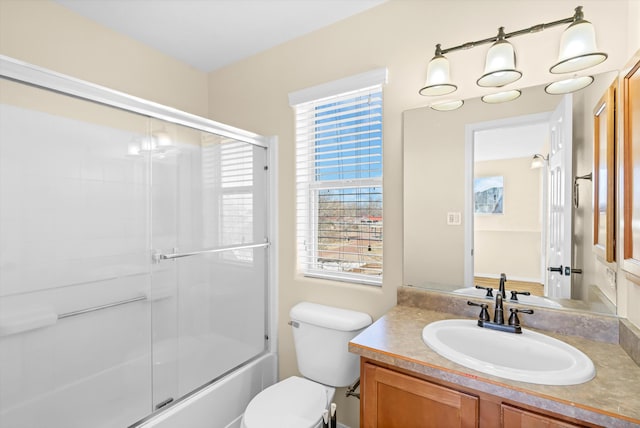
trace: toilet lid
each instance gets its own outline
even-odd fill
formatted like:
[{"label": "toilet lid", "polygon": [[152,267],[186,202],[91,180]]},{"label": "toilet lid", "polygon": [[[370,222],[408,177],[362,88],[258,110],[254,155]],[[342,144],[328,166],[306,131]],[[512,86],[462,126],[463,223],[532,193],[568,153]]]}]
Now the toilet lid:
[{"label": "toilet lid", "polygon": [[243,416],[245,427],[250,428],[307,428],[314,427],[320,421],[323,410],[327,408],[327,389],[322,385],[299,377],[293,376],[271,386],[260,393],[250,402]]}]

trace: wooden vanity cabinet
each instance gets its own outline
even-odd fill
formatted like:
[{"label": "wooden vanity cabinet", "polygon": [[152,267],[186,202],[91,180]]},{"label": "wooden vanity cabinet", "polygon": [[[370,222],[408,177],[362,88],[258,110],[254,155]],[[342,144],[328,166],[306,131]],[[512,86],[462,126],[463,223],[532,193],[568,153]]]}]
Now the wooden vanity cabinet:
[{"label": "wooden vanity cabinet", "polygon": [[361,379],[365,380],[361,389],[361,428],[432,428],[451,427],[470,428],[478,426],[478,398],[474,396],[434,384],[430,382],[369,363],[364,363],[362,367]]},{"label": "wooden vanity cabinet", "polygon": [[516,428],[570,428],[584,426],[561,421],[555,418],[532,412],[508,405],[503,404],[501,407],[501,422],[503,427]]},{"label": "wooden vanity cabinet", "polygon": [[486,428],[549,428],[596,427],[590,424],[583,424],[578,421],[569,419],[565,420],[549,414],[544,411],[484,393],[474,391],[361,357],[361,377],[360,428],[469,428],[473,427]]}]

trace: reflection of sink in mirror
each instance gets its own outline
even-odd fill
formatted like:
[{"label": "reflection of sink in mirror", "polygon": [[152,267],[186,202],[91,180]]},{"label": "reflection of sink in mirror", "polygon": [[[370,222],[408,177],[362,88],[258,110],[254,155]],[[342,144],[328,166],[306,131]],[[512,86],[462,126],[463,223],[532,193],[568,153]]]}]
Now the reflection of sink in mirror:
[{"label": "reflection of sink in mirror", "polygon": [[[522,295],[518,295],[518,299],[517,303],[520,303],[525,305],[530,304],[538,306],[544,306],[554,308],[562,308],[563,306],[557,302],[545,297],[530,295],[531,296]],[[454,292],[472,297],[481,298],[485,297],[486,291],[482,289],[477,289],[473,287],[467,287],[454,290]],[[508,298],[511,293],[507,293],[507,298],[504,303],[509,303],[510,301]],[[494,296],[498,289],[493,289]]]},{"label": "reflection of sink in mirror", "polygon": [[546,385],[572,385],[587,382],[595,377],[595,368],[591,360],[582,352],[569,344],[549,336],[522,328],[522,334],[509,333],[478,327],[476,320],[452,319],[430,323],[423,329],[422,336],[423,340],[429,347],[442,356],[456,363],[481,372],[513,380]]}]

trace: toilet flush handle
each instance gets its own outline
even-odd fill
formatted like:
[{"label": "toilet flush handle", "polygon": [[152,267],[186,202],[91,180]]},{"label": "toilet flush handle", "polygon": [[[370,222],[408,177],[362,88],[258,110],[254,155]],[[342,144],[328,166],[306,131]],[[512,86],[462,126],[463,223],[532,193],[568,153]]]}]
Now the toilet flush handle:
[{"label": "toilet flush handle", "polygon": [[299,323],[295,321],[289,321],[288,324],[289,325],[295,328],[299,328]]}]

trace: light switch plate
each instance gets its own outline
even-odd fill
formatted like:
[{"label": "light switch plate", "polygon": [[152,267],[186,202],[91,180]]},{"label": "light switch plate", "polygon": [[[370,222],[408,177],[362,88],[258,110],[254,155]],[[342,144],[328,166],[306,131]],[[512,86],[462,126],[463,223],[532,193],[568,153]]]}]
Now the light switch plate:
[{"label": "light switch plate", "polygon": [[447,225],[461,225],[461,213],[459,212],[448,212],[447,215]]}]

